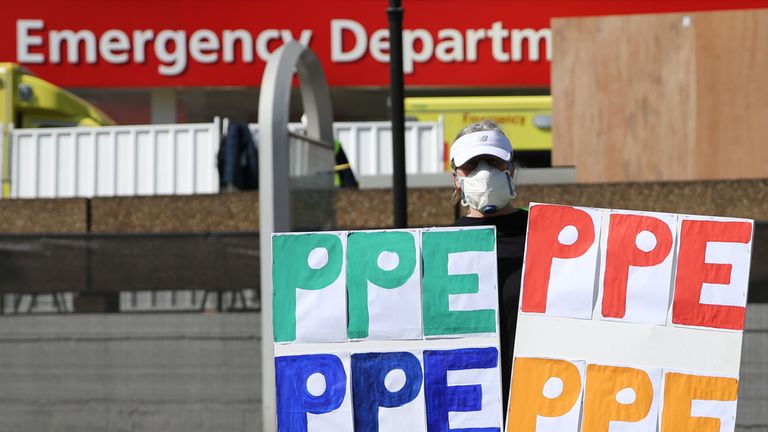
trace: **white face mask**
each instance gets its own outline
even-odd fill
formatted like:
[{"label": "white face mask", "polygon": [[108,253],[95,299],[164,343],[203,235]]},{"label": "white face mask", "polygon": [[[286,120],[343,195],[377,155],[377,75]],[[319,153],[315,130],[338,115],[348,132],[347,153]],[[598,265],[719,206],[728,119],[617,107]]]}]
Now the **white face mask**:
[{"label": "white face mask", "polygon": [[508,204],[510,200],[514,198],[515,194],[509,171],[502,171],[489,165],[485,161],[481,161],[477,165],[474,170],[465,177],[459,176],[461,186],[462,198],[461,202],[463,206],[468,206],[485,214],[491,214],[502,208]]}]

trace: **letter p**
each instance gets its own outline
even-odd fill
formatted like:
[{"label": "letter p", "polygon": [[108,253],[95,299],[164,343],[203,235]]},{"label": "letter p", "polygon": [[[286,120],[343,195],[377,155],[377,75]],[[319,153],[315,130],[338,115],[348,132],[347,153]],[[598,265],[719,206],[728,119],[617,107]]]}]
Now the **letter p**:
[{"label": "letter p", "polygon": [[[547,308],[547,300],[552,266],[554,258],[567,259],[577,258],[585,254],[595,242],[595,225],[590,214],[583,210],[574,207],[554,205],[534,205],[530,212],[523,281],[522,311],[526,312],[545,313]],[[588,271],[594,272],[594,268]]]},{"label": "letter p", "polygon": [[537,358],[516,358],[514,364],[508,418],[508,431],[525,432],[532,432],[537,430],[537,424],[540,418],[559,418],[556,430],[564,432],[576,432],[578,428],[579,413],[582,385],[581,373],[578,367],[569,361]]},{"label": "letter p", "polygon": [[[273,321],[275,342],[289,342],[297,339],[297,290],[320,290],[329,286],[340,277],[343,264],[343,246],[340,238],[332,234],[275,235],[273,239]],[[304,314],[317,316],[330,313],[328,311],[313,309]],[[340,308],[340,312],[344,315],[345,306]]]},{"label": "letter p", "polygon": [[[630,271],[630,267],[650,267],[659,265],[666,260],[672,250],[673,240],[672,232],[669,226],[659,218],[636,214],[611,214],[607,244],[606,261],[604,277],[604,292],[602,304],[602,313],[604,317],[624,318],[627,305],[627,290]],[[665,279],[661,277],[648,279],[642,288],[647,294],[660,289],[663,293],[662,305],[665,312],[670,289],[669,284],[664,285]],[[670,275],[665,273],[666,281],[670,280]],[[668,270],[671,272],[671,263]]]},{"label": "letter p", "polygon": [[[352,384],[354,407],[354,417],[355,431],[379,431],[378,422],[379,407],[392,408],[402,406],[412,401],[418,396],[421,386],[423,376],[420,362],[414,354],[407,352],[395,352],[391,353],[361,353],[352,355]],[[400,369],[406,377],[402,387],[394,391],[387,388],[385,381],[389,373]]]},{"label": "letter p", "polygon": [[[307,414],[324,414],[335,410],[341,406],[346,393],[346,374],[341,359],[333,354],[317,354],[279,357],[275,358],[276,377],[277,432],[307,432]],[[310,377],[317,374],[321,375],[325,382],[324,390],[320,392],[309,386]]]}]

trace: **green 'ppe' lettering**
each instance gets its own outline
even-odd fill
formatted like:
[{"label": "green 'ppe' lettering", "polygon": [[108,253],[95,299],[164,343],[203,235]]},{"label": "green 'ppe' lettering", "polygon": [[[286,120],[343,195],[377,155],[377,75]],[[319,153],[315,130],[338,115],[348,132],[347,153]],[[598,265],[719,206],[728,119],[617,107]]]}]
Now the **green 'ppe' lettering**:
[{"label": "green 'ppe' lettering", "polygon": [[[348,337],[353,338],[366,338],[369,332],[368,293],[368,281],[382,288],[393,289],[400,287],[412,276],[416,266],[416,251],[413,235],[408,232],[358,232],[349,234],[347,253],[347,283],[349,308]],[[397,254],[399,262],[396,268],[386,271],[378,266],[378,258],[382,252],[393,252]],[[393,315],[398,312],[392,311]]]},{"label": "green 'ppe' lettering", "polygon": [[[281,235],[273,237],[273,310],[274,342],[288,342],[296,339],[296,289],[315,290],[323,289],[331,284],[340,276],[343,260],[343,251],[341,239],[337,235],[329,234],[304,234],[300,235]],[[322,248],[327,251],[328,261],[324,266],[317,269],[310,267],[308,260],[310,252],[317,248]]]},{"label": "green 'ppe' lettering", "polygon": [[479,279],[477,274],[448,275],[448,255],[452,253],[475,251],[490,251],[494,249],[495,238],[494,231],[490,229],[473,230],[441,231],[423,231],[422,236],[423,272],[422,289],[422,299],[424,335],[450,335],[472,333],[492,333],[496,331],[496,314],[494,310],[454,311],[449,310],[449,294],[470,294],[479,292]]}]

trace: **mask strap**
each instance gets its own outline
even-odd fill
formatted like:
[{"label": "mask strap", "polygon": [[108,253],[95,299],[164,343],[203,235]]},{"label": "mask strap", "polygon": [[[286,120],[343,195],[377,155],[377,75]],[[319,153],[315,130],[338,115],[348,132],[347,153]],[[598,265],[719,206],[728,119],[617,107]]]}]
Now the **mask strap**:
[{"label": "mask strap", "polygon": [[510,201],[516,198],[516,192],[515,188],[514,183],[510,174],[509,171],[506,171],[507,178],[509,187],[510,195]]},{"label": "mask strap", "polygon": [[461,178],[460,185],[461,183],[461,200],[460,202],[462,206],[467,207],[470,205],[466,199],[464,191],[464,178]]}]

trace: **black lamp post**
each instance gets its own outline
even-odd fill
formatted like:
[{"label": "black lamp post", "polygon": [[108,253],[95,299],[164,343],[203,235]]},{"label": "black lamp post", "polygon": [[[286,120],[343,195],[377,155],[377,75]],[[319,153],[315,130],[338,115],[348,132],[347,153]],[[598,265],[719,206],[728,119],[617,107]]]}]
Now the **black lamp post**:
[{"label": "black lamp post", "polygon": [[395,228],[407,228],[407,191],[405,166],[404,93],[402,28],[403,10],[400,0],[390,0],[387,12],[389,24],[390,46],[390,92],[393,150],[393,186],[394,224]]}]

